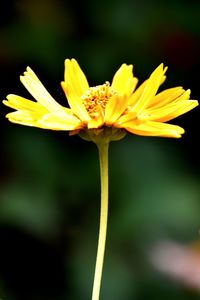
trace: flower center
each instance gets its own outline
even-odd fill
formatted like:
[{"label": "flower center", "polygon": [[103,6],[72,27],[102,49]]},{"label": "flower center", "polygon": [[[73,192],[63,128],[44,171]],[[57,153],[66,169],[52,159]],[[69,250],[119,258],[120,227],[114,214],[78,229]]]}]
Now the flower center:
[{"label": "flower center", "polygon": [[90,87],[81,97],[84,105],[87,111],[91,117],[95,117],[96,115],[96,113],[100,112],[105,111],[105,108],[108,101],[112,96],[116,94],[116,93],[111,87],[109,82],[107,81],[106,80],[105,84],[96,86],[94,87]]}]

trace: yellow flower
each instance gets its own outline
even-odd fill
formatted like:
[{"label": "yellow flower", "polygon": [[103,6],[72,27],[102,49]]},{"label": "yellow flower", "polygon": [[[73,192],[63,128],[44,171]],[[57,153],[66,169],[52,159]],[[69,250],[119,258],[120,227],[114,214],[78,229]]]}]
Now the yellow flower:
[{"label": "yellow flower", "polygon": [[32,70],[28,66],[26,71],[20,78],[23,84],[36,101],[29,100],[13,94],[8,95],[6,100],[3,101],[4,104],[16,110],[16,111],[7,114],[7,118],[12,122],[25,125],[54,130],[63,130],[70,131],[71,134],[82,132],[88,132],[94,129],[102,129],[106,128],[117,129],[139,135],[148,136],[174,137],[178,138],[184,133],[184,129],[178,126],[165,123],[189,111],[198,105],[198,101],[194,100],[189,100],[190,96],[190,90],[185,90],[181,87],[176,87],[170,88],[158,93],[159,86],[164,82],[167,68],[160,64],[154,71],[146,81],[136,88],[138,80],[133,74],[133,65],[123,64],[114,75],[111,84],[107,81],[103,84],[91,88],[83,72],[75,59],[65,59],[65,69],[64,80],[61,84],[69,104],[68,108],[61,105],[53,99]]}]

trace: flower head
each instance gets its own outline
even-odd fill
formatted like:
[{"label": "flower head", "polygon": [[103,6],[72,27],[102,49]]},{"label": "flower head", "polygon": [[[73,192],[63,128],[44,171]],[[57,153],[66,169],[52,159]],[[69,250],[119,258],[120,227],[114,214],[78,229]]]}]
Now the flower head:
[{"label": "flower head", "polygon": [[98,135],[103,130],[108,128],[119,131],[128,132],[139,135],[148,136],[175,137],[178,138],[184,133],[184,129],[178,126],[167,123],[165,123],[189,111],[198,105],[198,101],[194,100],[190,100],[190,90],[185,90],[181,87],[173,87],[157,93],[160,86],[166,78],[165,73],[167,69],[162,63],[157,67],[146,81],[136,88],[138,80],[133,74],[133,65],[122,64],[115,74],[110,84],[107,80],[104,84],[93,87],[90,87],[86,78],[83,72],[75,59],[65,59],[65,69],[64,80],[61,85],[68,101],[69,107],[65,107],[56,102],[48,92],[33,71],[28,66],[26,71],[20,78],[23,84],[36,101],[29,100],[13,94],[8,95],[6,100],[2,102],[16,111],[7,114],[7,118],[12,122],[25,125],[54,130],[64,130],[68,131],[72,134],[78,133],[93,132]]}]

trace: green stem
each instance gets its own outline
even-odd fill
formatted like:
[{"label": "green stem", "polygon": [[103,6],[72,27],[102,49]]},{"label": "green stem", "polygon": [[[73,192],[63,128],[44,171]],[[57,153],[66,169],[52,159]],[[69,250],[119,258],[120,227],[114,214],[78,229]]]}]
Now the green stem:
[{"label": "green stem", "polygon": [[108,209],[108,151],[109,143],[106,143],[102,144],[97,144],[99,152],[100,167],[101,187],[101,206],[100,215],[99,236],[97,252],[96,263],[94,279],[92,296],[92,300],[99,300],[99,298],[101,282],[103,266],[104,257],[106,240],[107,227]]}]

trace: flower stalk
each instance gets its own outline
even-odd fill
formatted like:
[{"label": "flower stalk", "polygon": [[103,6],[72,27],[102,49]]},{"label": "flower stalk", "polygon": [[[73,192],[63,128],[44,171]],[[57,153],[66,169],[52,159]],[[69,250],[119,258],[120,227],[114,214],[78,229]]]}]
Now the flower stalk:
[{"label": "flower stalk", "polygon": [[101,201],[100,216],[99,235],[97,253],[95,270],[92,295],[92,300],[99,300],[101,282],[103,267],[105,249],[106,239],[107,228],[108,210],[108,154],[109,142],[104,142],[106,143],[98,143],[97,145],[99,153],[100,168],[101,188]]}]

